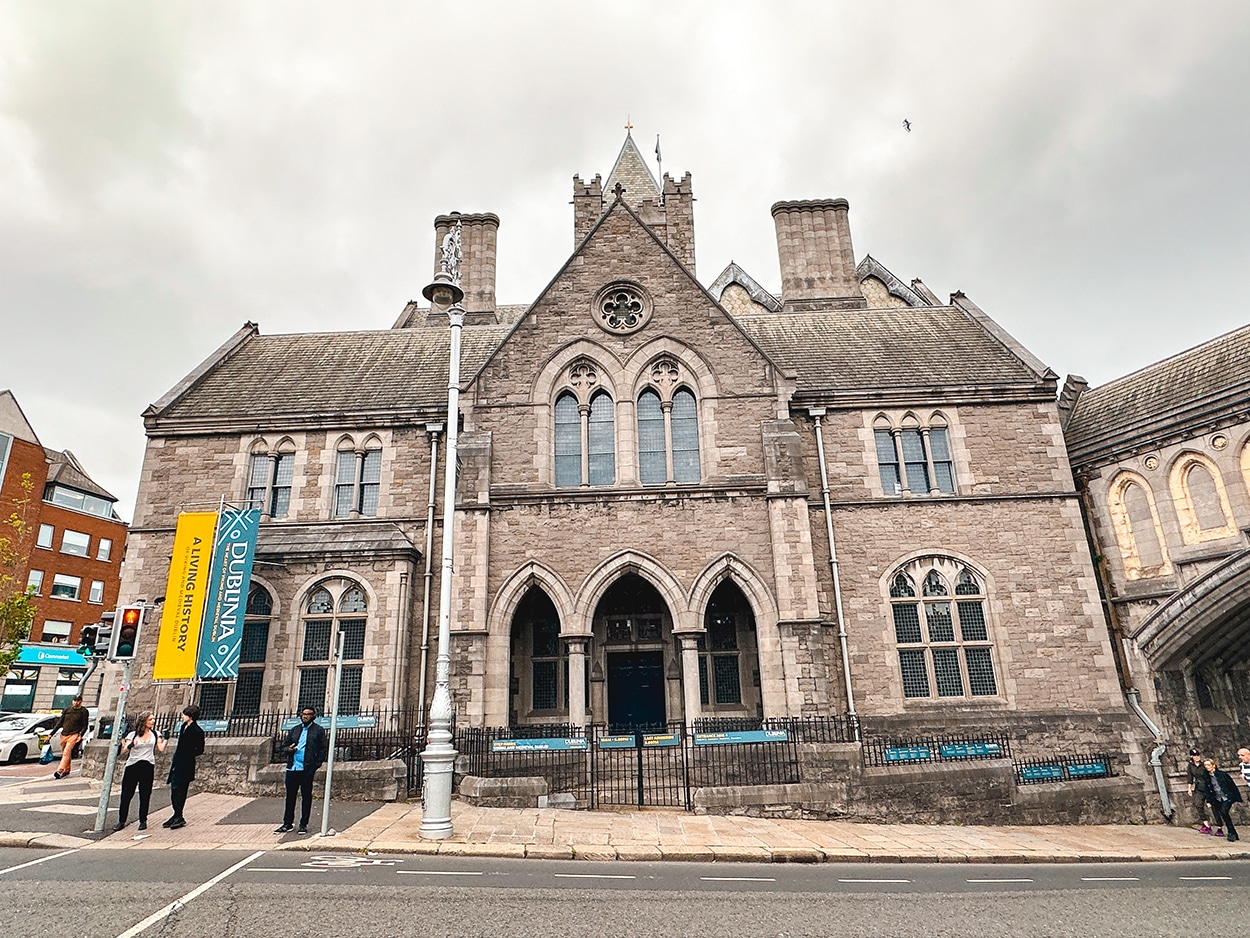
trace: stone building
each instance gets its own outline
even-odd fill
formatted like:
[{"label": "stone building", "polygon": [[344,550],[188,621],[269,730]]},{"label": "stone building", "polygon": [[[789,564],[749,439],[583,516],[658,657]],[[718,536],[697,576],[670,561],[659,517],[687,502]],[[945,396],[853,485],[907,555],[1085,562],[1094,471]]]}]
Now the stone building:
[{"label": "stone building", "polygon": [[1068,378],[1061,401],[1073,471],[1086,499],[1094,552],[1099,557],[1109,617],[1127,684],[1140,692],[1144,705],[1160,724],[1174,757],[1182,761],[1193,743],[1229,762],[1250,734],[1250,325],[1092,390],[1081,378]]},{"label": "stone building", "polygon": [[[44,447],[11,391],[0,390],[0,511],[5,519],[14,513],[24,514],[31,541],[25,545],[28,560],[14,575],[34,590],[36,613],[28,641],[23,643],[18,659],[8,673],[1,676],[0,710],[32,711],[67,707],[87,668],[87,660],[75,651],[82,627],[100,621],[101,613],[116,606],[127,528],[114,509],[116,498],[94,482],[72,453]],[[87,690],[89,704],[99,693],[99,680],[93,678]],[[28,476],[32,487],[28,492],[21,483]]]},{"label": "stone building", "polygon": [[[574,250],[543,291],[524,307],[496,303],[497,216],[456,213],[435,219],[435,258],[444,234],[460,225],[465,310],[452,632],[453,692],[460,725],[560,723],[649,726],[714,717],[856,714],[873,732],[1007,731],[1038,751],[1099,745],[1134,750],[1057,408],[1057,377],[960,292],[943,302],[919,280],[904,282],[871,256],[855,261],[845,200],[783,201],[772,206],[783,287],[776,297],[735,264],[705,286],[697,279],[691,177],[656,179],[628,136],[607,180],[573,178]],[[431,569],[446,410],[448,316],[410,301],[390,329],[267,336],[249,322],[144,414],[148,436],[123,597],[162,593],[178,511],[250,503],[264,509],[239,683],[201,687],[210,709],[243,711],[326,704],[330,636],[337,627],[348,636],[341,704],[349,710],[424,705],[432,683],[431,616],[439,601]],[[138,680],[135,705],[152,703],[159,691]],[[155,629],[140,655],[150,671]],[[414,293],[429,278],[414,270]]]}]

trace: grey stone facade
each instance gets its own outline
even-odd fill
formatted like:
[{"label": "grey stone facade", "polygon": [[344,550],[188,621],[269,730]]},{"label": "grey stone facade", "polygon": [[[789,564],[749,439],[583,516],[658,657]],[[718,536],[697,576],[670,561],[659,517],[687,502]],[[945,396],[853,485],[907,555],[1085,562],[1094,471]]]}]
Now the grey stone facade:
[{"label": "grey stone facade", "polygon": [[[453,695],[459,721],[470,724],[682,722],[709,717],[821,716],[848,712],[895,733],[1012,730],[1035,755],[1100,746],[1141,761],[1124,705],[1056,402],[1056,377],[960,293],[943,304],[918,280],[906,286],[871,257],[854,266],[846,201],[785,202],[773,207],[787,296],[772,297],[735,265],[706,290],[695,278],[691,177],[645,184],[630,140],[608,180],[624,188],[574,180],[575,252],[529,307],[494,305],[495,216],[462,216],[473,307],[464,335],[452,627]],[[293,708],[325,657],[309,656],[310,622],[365,620],[358,703],[362,709],[427,705],[432,673],[437,577],[430,575],[430,544],[436,544],[447,368],[447,321],[410,302],[391,330],[267,337],[250,323],[145,414],[148,441],[122,596],[157,595],[163,590],[177,512],[248,500],[259,458],[289,471],[288,501],[263,522],[255,580],[269,595],[260,694],[263,708]],[[368,509],[339,474],[345,456],[380,452]],[[139,707],[192,694],[138,679],[133,698]],[[148,635],[139,670],[150,669],[156,634]],[[330,605],[309,609],[323,586]],[[882,481],[898,462],[898,485]]]}]

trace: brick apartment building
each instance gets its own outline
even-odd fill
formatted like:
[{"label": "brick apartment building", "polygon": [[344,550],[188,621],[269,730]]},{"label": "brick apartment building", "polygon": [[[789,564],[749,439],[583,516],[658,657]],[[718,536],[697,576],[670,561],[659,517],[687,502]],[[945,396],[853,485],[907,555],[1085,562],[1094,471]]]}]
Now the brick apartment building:
[{"label": "brick apartment building", "polygon": [[[22,711],[60,708],[66,706],[88,663],[75,651],[82,626],[100,621],[100,613],[117,605],[127,527],[113,509],[117,499],[94,482],[71,453],[44,448],[10,390],[0,391],[0,507],[7,516],[26,495],[21,480],[28,473],[33,486],[27,511],[29,562],[21,574],[36,591],[37,616],[18,660],[4,679],[0,709]],[[100,682],[94,680],[87,690],[90,704]]]}]

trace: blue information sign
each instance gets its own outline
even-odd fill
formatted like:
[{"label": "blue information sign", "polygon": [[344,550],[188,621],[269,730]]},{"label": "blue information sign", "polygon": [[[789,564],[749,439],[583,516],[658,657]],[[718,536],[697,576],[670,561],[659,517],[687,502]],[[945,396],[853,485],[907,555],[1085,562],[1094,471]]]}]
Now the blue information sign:
[{"label": "blue information sign", "polygon": [[770,742],[783,742],[788,741],[788,731],[784,729],[772,730],[735,731],[707,733],[694,733],[694,739],[695,745],[715,745]]},{"label": "blue information sign", "polygon": [[79,667],[84,667],[88,664],[86,658],[73,649],[64,647],[54,648],[43,646],[22,644],[19,650],[19,654],[16,664],[21,665],[53,665]]},{"label": "blue information sign", "polygon": [[887,762],[895,762],[929,760],[933,757],[930,747],[894,747],[885,749],[885,758]]},{"label": "blue information sign", "polygon": [[[370,715],[343,715],[338,717],[337,724],[339,729],[371,728],[377,726],[377,717]],[[300,718],[286,718],[280,724],[282,730],[288,730],[300,724]],[[330,729],[330,717],[324,716],[316,718],[315,722],[326,729]]]},{"label": "blue information sign", "polygon": [[198,721],[200,727],[205,733],[224,732],[228,729],[229,721],[225,719],[202,719]]},{"label": "blue information sign", "polygon": [[680,745],[680,733],[675,733],[653,734],[644,734],[643,739],[643,747],[668,747]]},{"label": "blue information sign", "polygon": [[634,734],[619,735],[600,737],[598,744],[601,749],[627,749],[634,748],[636,744],[636,738]]},{"label": "blue information sign", "polygon": [[1021,771],[1021,779],[1034,781],[1043,780],[1062,780],[1064,776],[1062,767],[1058,765],[1038,765],[1034,766],[1022,766]]},{"label": "blue information sign", "polygon": [[564,751],[587,750],[588,746],[587,740],[583,737],[573,738],[528,738],[496,740],[492,741],[492,752],[543,751]]},{"label": "blue information sign", "polygon": [[1075,778],[1080,777],[1098,777],[1108,775],[1107,765],[1102,762],[1087,763],[1069,764],[1068,769],[1069,777]]},{"label": "blue information sign", "polygon": [[1002,746],[997,743],[968,743],[964,744],[941,744],[939,750],[942,757],[947,758],[972,757],[982,757],[1002,754]]}]

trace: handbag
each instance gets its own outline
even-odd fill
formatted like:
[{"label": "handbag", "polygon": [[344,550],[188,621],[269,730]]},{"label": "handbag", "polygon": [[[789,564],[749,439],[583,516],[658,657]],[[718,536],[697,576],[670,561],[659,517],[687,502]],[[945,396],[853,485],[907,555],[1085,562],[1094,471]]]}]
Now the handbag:
[{"label": "handbag", "polygon": [[50,737],[42,748],[39,759],[39,765],[46,765],[52,763],[55,759],[52,750],[52,743]]}]

